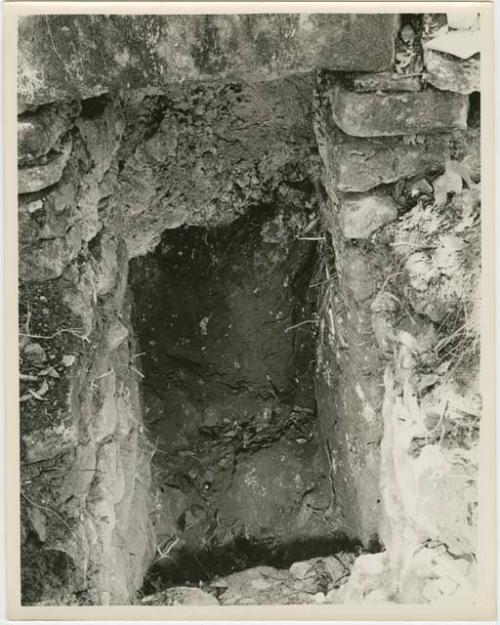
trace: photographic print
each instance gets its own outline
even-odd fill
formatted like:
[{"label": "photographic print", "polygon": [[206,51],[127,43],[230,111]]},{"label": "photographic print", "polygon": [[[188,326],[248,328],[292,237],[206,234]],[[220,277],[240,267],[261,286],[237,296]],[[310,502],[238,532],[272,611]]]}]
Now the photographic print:
[{"label": "photographic print", "polygon": [[161,608],[235,609],[259,619],[255,608],[284,607],[315,619],[354,614],[359,609],[422,607],[430,617],[453,605],[471,618],[494,614],[494,570],[481,550],[481,535],[494,553],[493,398],[484,381],[494,368],[490,350],[486,368],[484,342],[493,343],[493,325],[484,326],[485,269],[482,233],[492,231],[492,204],[485,203],[481,135],[485,117],[483,52],[490,37],[491,6],[426,5],[430,13],[392,3],[391,10],[295,10],[292,3],[267,12],[210,10],[157,9],[80,3],[80,7],[39,3],[22,8],[15,21],[15,77],[17,165],[17,227],[9,235],[18,255],[15,294],[17,381],[12,388],[11,445],[18,485],[15,506],[18,529],[9,547],[20,571],[15,583],[21,615],[58,615],[61,608],[140,608],[141,619]]}]

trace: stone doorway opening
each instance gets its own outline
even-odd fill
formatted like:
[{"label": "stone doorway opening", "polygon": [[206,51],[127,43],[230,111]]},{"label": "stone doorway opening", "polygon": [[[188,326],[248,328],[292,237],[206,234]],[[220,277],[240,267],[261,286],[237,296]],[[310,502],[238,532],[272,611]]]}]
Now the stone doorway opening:
[{"label": "stone doorway opening", "polygon": [[[318,272],[318,244],[322,237],[307,235],[316,216],[313,208],[299,212],[281,202],[257,206],[231,224],[215,228],[185,227],[165,231],[153,252],[130,261],[129,280],[133,297],[132,320],[138,344],[134,365],[142,377],[143,422],[153,448],[152,472],[154,504],[153,521],[158,542],[156,557],[144,584],[146,594],[169,583],[209,581],[216,576],[264,564],[287,569],[293,562],[353,547],[357,543],[338,530],[333,488],[330,478],[328,453],[316,417],[315,382],[318,290],[315,283]],[[306,192],[315,195],[313,184]]]}]

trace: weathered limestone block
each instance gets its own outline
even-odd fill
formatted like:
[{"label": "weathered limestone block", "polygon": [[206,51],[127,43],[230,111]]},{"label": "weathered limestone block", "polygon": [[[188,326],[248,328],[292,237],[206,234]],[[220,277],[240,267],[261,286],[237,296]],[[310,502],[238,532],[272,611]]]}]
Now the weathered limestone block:
[{"label": "weathered limestone block", "polygon": [[20,279],[25,280],[47,280],[61,275],[64,268],[81,250],[81,232],[76,205],[76,196],[78,184],[76,177],[77,171],[70,160],[65,168],[60,182],[41,193],[20,195],[18,199],[18,221],[20,248]]},{"label": "weathered limestone block", "polygon": [[85,338],[90,336],[94,329],[95,319],[95,274],[93,269],[89,263],[81,263],[79,266],[78,261],[70,264],[65,271],[63,276],[72,281],[72,287],[61,297],[64,304],[74,317],[79,330],[79,334]]},{"label": "weathered limestone block", "polygon": [[[18,233],[19,241],[25,243],[33,243],[40,240],[46,240],[58,238],[66,238],[71,227],[75,225],[78,220],[78,215],[76,209],[76,198],[77,182],[74,178],[72,168],[66,167],[61,181],[51,188],[36,194],[26,194],[18,196]],[[20,253],[25,254],[25,246]]]},{"label": "weathered limestone block", "polygon": [[22,167],[18,169],[18,193],[29,193],[39,191],[56,183],[60,180],[71,153],[72,141],[69,135],[64,142],[61,151],[48,160],[46,163],[39,164],[28,167]]},{"label": "weathered limestone block", "polygon": [[19,258],[19,278],[24,281],[45,280],[53,279],[59,277],[63,272],[65,268],[78,254],[81,248],[81,236],[79,227],[75,226],[70,229],[65,237],[61,237],[53,239],[41,240],[24,248]]},{"label": "weathered limestone block", "polygon": [[343,236],[350,239],[365,239],[369,237],[378,229],[398,217],[398,209],[397,205],[389,195],[378,192],[370,194],[342,194],[340,197],[340,204],[339,223]]},{"label": "weathered limestone block", "polygon": [[339,264],[339,270],[342,274],[343,284],[357,304],[361,304],[370,298],[374,295],[381,276],[374,270],[373,263],[365,251],[354,245],[345,245],[342,252],[342,257]]},{"label": "weathered limestone block", "polygon": [[38,462],[73,449],[77,441],[78,433],[72,415],[68,415],[69,419],[62,419],[59,424],[38,429],[23,434],[22,440],[26,450],[25,457],[27,462]]},{"label": "weathered limestone block", "polygon": [[18,96],[21,107],[69,98],[84,98],[120,88],[162,87],[175,81],[215,79],[253,81],[268,80],[320,68],[338,71],[382,71],[389,68],[393,59],[394,39],[398,20],[395,14],[311,14],[198,15],[154,15],[132,16],[104,15],[67,15],[33,16],[22,18],[19,23]]},{"label": "weathered limestone block", "polygon": [[449,146],[450,136],[446,133],[439,133],[414,137],[409,140],[403,137],[381,137],[365,138],[353,137],[344,133],[335,123],[325,107],[315,118],[315,130],[320,154],[325,166],[325,185],[330,195],[335,195],[337,191],[348,192],[358,192],[367,191],[382,184],[390,184],[402,179],[434,172],[442,169],[450,151]]},{"label": "weathered limestone block", "polygon": [[114,101],[105,96],[100,98],[93,98],[82,103],[82,115],[76,120],[75,124],[79,131],[89,163],[88,168],[79,179],[79,187],[77,199],[78,210],[82,224],[82,237],[86,242],[94,238],[102,226],[102,222],[99,210],[102,201],[110,191],[110,187],[116,177],[114,157],[120,145],[124,126],[124,122],[119,101]]},{"label": "weathered limestone block", "polygon": [[357,74],[352,77],[352,86],[354,91],[362,93],[365,92],[385,91],[396,92],[415,92],[421,90],[421,82],[419,77],[413,76],[409,76],[402,74],[396,74],[392,72],[381,72],[379,73],[365,73]]},{"label": "weathered limestone block", "polygon": [[382,396],[381,387],[381,363],[370,326],[371,315],[370,306],[374,294],[380,286],[382,275],[379,263],[365,247],[342,237],[337,226],[332,231],[335,238],[336,268],[338,275],[338,288],[329,298],[324,320],[320,324],[320,334],[318,347],[316,396],[318,404],[318,415],[324,436],[329,440],[332,454],[332,478],[336,494],[335,505],[348,533],[358,536],[366,547],[377,540],[379,517],[381,509],[379,474],[380,458],[379,444],[382,434],[380,409]]},{"label": "weathered limestone block", "polygon": [[446,53],[426,48],[424,48],[424,61],[426,69],[427,82],[441,90],[454,92],[462,94],[469,94],[475,91],[481,91],[480,78],[480,55],[477,54],[468,59],[461,59]]},{"label": "weathered limestone block", "polygon": [[[21,248],[20,277],[24,280],[45,280],[58,277],[79,252],[83,241],[92,240],[102,226],[102,217],[99,212],[102,198],[108,195],[115,176],[106,177],[112,168],[123,130],[123,120],[119,106],[102,97],[96,102],[84,102],[82,117],[75,120],[74,140],[68,135],[62,147],[62,152],[44,164],[32,165],[19,168],[19,190],[22,194],[19,198],[18,210],[19,218],[19,240],[26,244]],[[48,157],[41,157],[42,163]]]},{"label": "weathered limestone block", "polygon": [[33,197],[28,195],[29,196],[19,196],[18,201],[18,239],[19,243],[31,242],[37,240],[39,236],[41,228],[36,215],[34,218],[33,215],[43,209],[43,201],[40,199],[33,199]]},{"label": "weathered limestone block", "polygon": [[94,268],[96,277],[96,293],[101,296],[105,295],[111,291],[115,285],[117,280],[118,263],[118,244],[115,238],[109,232],[105,230],[95,243],[94,252],[94,256],[96,259]]},{"label": "weathered limestone block", "polygon": [[111,326],[108,330],[106,337],[106,343],[109,350],[112,351],[116,349],[126,338],[128,335],[128,329],[125,325],[118,321]]},{"label": "weathered limestone block", "polygon": [[[330,296],[319,326],[316,378],[316,394],[319,418],[324,436],[329,440],[332,453],[332,475],[336,496],[335,505],[348,533],[362,539],[364,546],[377,545],[378,526],[381,507],[379,475],[380,457],[379,443],[382,435],[381,408],[381,362],[371,328],[371,301],[383,279],[379,260],[375,258],[368,244],[343,237],[340,225],[343,197],[337,190],[333,150],[337,131],[325,107],[316,120],[315,128],[319,149],[325,168],[325,186],[329,197],[328,224],[334,238],[335,256],[335,267],[330,269],[338,274],[338,287]],[[352,198],[363,197],[358,194],[352,194]]]},{"label": "weathered limestone block", "polygon": [[460,94],[427,89],[416,93],[390,93],[383,95],[372,93],[356,93],[337,82],[329,92],[333,120],[346,134],[363,137],[392,136],[442,131],[449,129],[466,127],[468,107],[468,99]]},{"label": "weathered limestone block", "polygon": [[398,138],[387,137],[372,139],[363,139],[349,136],[337,130],[334,134],[331,146],[332,153],[331,163],[335,186],[341,191],[352,192],[358,192],[367,191],[381,184],[387,184],[395,182],[401,179],[437,171],[443,167],[449,151],[448,146],[449,139],[448,135],[442,133],[425,136],[422,143],[406,143]]},{"label": "weathered limestone block", "polygon": [[47,154],[56,144],[60,137],[72,127],[73,120],[79,111],[79,103],[60,103],[43,106],[33,113],[28,113],[19,118],[18,123],[18,159],[22,161],[34,159]]}]

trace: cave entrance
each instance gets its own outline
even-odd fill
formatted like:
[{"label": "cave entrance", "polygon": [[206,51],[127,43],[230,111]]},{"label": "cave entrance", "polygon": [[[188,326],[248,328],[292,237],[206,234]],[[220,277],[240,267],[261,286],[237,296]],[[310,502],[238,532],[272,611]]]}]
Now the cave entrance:
[{"label": "cave entrance", "polygon": [[145,583],[153,592],[155,578],[170,582],[197,581],[259,564],[287,566],[293,561],[337,551],[344,541],[336,531],[327,457],[318,429],[314,391],[316,315],[316,292],[311,286],[317,268],[317,242],[301,235],[312,215],[277,206],[266,205],[255,207],[231,223],[217,228],[185,227],[165,231],[155,251],[131,261],[129,279],[133,295],[133,322],[139,346],[134,366],[141,375],[144,423],[153,448],[154,525],[158,540],[157,556]]}]

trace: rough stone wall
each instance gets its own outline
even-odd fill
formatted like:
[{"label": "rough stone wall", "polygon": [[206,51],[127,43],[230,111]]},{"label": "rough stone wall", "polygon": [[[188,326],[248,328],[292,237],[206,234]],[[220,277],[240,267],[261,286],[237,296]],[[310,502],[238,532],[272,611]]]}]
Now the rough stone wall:
[{"label": "rough stone wall", "polygon": [[[410,94],[400,91],[398,79],[384,85],[387,94],[376,93],[378,86],[375,79],[372,92],[359,92],[337,77],[322,90],[316,125],[318,143],[325,165],[325,186],[333,208],[326,209],[325,221],[332,238],[334,257],[331,287],[325,298],[325,316],[322,321],[323,339],[318,355],[320,412],[325,412],[324,428],[335,449],[333,460],[336,473],[341,476],[336,485],[339,502],[349,502],[349,493],[357,492],[357,505],[347,507],[345,520],[347,528],[361,536],[367,545],[377,537],[381,505],[379,482],[379,448],[382,435],[381,413],[383,394],[380,374],[383,361],[376,344],[377,324],[373,325],[373,301],[386,278],[388,260],[374,245],[380,228],[397,218],[404,210],[404,188],[400,190],[401,206],[394,190],[399,181],[411,180],[442,169],[447,158],[449,135],[439,133],[442,128],[465,127],[468,103],[464,96],[451,95],[461,107],[459,111],[447,106],[435,110],[436,127],[433,134],[413,136],[415,118],[429,118],[427,104],[429,99],[449,101],[450,94],[429,90]],[[406,135],[398,112],[403,102],[407,113]],[[349,135],[339,125],[348,128]],[[372,121],[368,129],[366,120]]]},{"label": "rough stone wall", "polygon": [[[433,601],[473,589],[476,546],[477,470],[477,446],[480,412],[478,334],[480,251],[479,138],[478,113],[470,114],[465,85],[449,76],[445,92],[429,86],[411,93],[401,91],[398,75],[381,83],[376,77],[340,81],[338,76],[322,85],[316,131],[325,169],[324,181],[328,196],[324,220],[332,238],[335,263],[325,263],[325,279],[330,281],[324,297],[318,358],[318,394],[320,418],[331,442],[334,483],[341,505],[349,492],[356,505],[344,510],[344,523],[368,543],[376,535],[385,549],[381,554],[360,556],[347,585],[332,598],[333,602],[376,600],[411,602]],[[442,54],[443,74],[453,65],[460,75],[460,61]]]},{"label": "rough stone wall", "polygon": [[[256,204],[273,202],[278,196],[283,205],[303,208],[304,194],[300,187],[317,174],[320,163],[312,132],[311,77],[261,85],[188,85],[172,88],[166,93],[133,92],[121,98],[104,95],[96,98],[43,105],[19,116],[19,201],[21,366],[21,425],[23,498],[23,565],[26,603],[43,600],[59,603],[131,603],[154,554],[156,542],[150,523],[150,460],[154,451],[145,436],[139,402],[136,351],[128,317],[127,271],[130,258],[154,248],[164,230],[184,224],[214,226],[230,222]],[[39,575],[44,566],[53,572],[48,576]]]},{"label": "rough stone wall", "polygon": [[111,207],[109,200],[116,182],[116,153],[123,130],[123,119],[117,102],[106,99],[94,102],[46,105],[19,120],[19,154],[20,332],[22,485],[21,496],[23,527],[23,601],[29,603],[44,600],[59,603],[129,603],[141,583],[153,550],[153,537],[149,519],[150,448],[143,434],[136,375],[128,368],[134,349],[129,319],[127,287],[128,258],[125,245],[110,226]]}]

